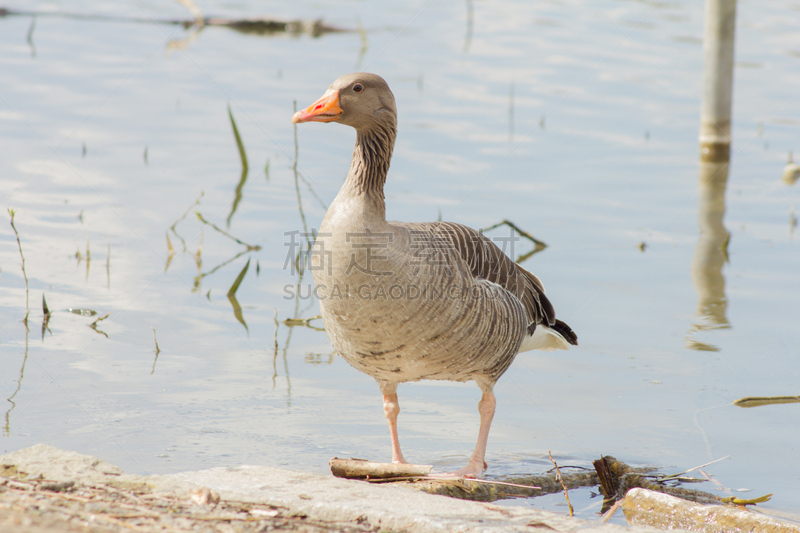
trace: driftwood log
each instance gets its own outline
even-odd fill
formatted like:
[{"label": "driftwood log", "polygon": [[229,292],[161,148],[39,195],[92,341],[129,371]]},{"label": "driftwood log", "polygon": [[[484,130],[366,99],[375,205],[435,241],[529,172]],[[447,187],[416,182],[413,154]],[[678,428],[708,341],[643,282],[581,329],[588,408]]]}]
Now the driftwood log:
[{"label": "driftwood log", "polygon": [[421,477],[427,476],[432,469],[431,465],[398,464],[394,463],[384,463],[374,462],[362,459],[347,459],[333,458],[329,462],[333,475],[342,478],[367,480],[384,479],[397,480],[398,478]]}]

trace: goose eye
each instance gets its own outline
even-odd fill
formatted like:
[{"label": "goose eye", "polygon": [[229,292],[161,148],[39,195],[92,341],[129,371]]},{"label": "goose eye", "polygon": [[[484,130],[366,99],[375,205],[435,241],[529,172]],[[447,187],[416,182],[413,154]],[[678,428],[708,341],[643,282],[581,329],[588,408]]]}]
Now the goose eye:
[{"label": "goose eye", "polygon": [[353,86],[353,91],[357,93],[358,93],[362,92],[364,87],[359,83],[358,83]]}]

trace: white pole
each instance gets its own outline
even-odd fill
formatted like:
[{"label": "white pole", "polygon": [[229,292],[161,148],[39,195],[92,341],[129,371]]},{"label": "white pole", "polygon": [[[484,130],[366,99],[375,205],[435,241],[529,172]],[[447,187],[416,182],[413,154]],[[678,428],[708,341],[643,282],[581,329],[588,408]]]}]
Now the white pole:
[{"label": "white pole", "polygon": [[728,161],[731,141],[730,135],[735,28],[736,8],[736,0],[706,0],[704,43],[704,67],[700,133],[701,159],[705,161]]}]

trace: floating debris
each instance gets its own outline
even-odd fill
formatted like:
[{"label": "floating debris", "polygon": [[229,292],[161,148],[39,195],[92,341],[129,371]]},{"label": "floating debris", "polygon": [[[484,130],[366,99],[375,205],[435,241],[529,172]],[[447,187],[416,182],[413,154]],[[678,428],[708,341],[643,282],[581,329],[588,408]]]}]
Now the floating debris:
[{"label": "floating debris", "polygon": [[745,408],[777,404],[796,403],[800,403],[800,396],[775,396],[773,397],[743,397],[733,402],[733,405]]},{"label": "floating debris", "polygon": [[89,317],[97,314],[97,312],[91,309],[75,308],[68,308],[67,311],[71,313]]},{"label": "floating debris", "polygon": [[788,160],[787,164],[784,168],[782,176],[782,180],[789,185],[793,185],[800,177],[800,165],[794,163],[793,158],[792,152],[789,152]]}]

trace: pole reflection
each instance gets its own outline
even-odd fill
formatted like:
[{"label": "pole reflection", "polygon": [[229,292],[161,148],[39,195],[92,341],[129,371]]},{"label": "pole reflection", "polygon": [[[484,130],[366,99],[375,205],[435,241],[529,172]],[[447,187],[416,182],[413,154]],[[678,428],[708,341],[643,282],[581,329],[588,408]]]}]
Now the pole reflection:
[{"label": "pole reflection", "polygon": [[692,273],[693,283],[698,296],[695,329],[705,329],[719,327],[730,327],[726,314],[727,306],[723,268],[728,261],[727,246],[731,235],[724,226],[725,196],[728,175],[729,161],[712,162],[700,161],[699,190],[700,203],[698,217],[700,232],[692,263]]},{"label": "pole reflection", "polygon": [[[727,302],[723,269],[728,260],[728,246],[730,234],[724,226],[725,198],[729,168],[731,138],[730,134],[732,99],[736,0],[707,0],[705,14],[703,88],[700,125],[699,204],[698,218],[700,233],[691,266],[693,284],[698,296],[696,317],[691,331],[730,327],[727,315]],[[704,351],[718,351],[717,347],[687,337],[687,348]]]}]

